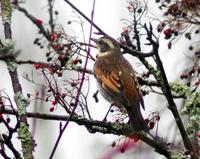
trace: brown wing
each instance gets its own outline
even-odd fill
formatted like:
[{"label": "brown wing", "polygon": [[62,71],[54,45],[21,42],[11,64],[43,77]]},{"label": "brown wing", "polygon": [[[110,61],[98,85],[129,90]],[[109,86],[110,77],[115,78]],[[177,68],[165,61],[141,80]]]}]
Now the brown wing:
[{"label": "brown wing", "polygon": [[129,67],[122,67],[121,70],[122,68],[122,73],[120,77],[122,85],[123,85],[123,92],[126,102],[127,100],[127,105],[135,105],[133,104],[139,101],[139,89],[136,77],[132,69],[133,68],[129,69],[127,68]]},{"label": "brown wing", "polygon": [[116,64],[114,64],[110,65],[110,61],[103,59],[99,58],[95,63],[94,68],[95,78],[96,76],[97,80],[106,92],[111,96],[116,103],[120,103],[124,105],[132,105],[139,100],[139,90],[136,77],[135,76],[134,72],[130,64],[122,57],[123,58],[118,61],[113,60],[112,62],[116,62]]},{"label": "brown wing", "polygon": [[110,65],[106,65],[105,61],[102,61],[102,59],[98,59],[95,63],[94,68],[94,73],[97,80],[101,85],[104,89],[109,89],[109,91],[113,91],[108,94],[116,93],[114,94],[120,94],[121,92],[121,85],[119,76],[119,72],[118,69],[114,68],[116,69],[111,68],[111,66]]},{"label": "brown wing", "polygon": [[[138,81],[134,71],[130,63],[124,58],[123,57],[124,61],[124,63],[123,61],[125,67],[122,68],[126,68],[125,71],[121,71],[125,73],[124,74],[122,77],[124,82],[125,81],[129,81],[129,80],[133,82],[131,82],[130,81],[131,85],[129,85],[129,82],[127,83],[128,84],[124,84],[124,88],[126,88],[124,90],[127,97],[127,100],[131,103],[138,101],[139,101],[143,109],[145,110],[145,107],[143,97],[140,90]],[[126,75],[130,75],[129,77]],[[128,69],[128,73],[127,71]],[[131,80],[130,77],[131,76]]]}]

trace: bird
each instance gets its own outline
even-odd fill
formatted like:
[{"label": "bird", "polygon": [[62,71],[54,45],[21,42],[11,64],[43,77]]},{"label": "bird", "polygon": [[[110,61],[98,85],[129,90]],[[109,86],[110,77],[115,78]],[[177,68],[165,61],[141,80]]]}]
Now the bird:
[{"label": "bird", "polygon": [[149,132],[149,128],[141,113],[140,104],[144,108],[144,103],[143,99],[135,72],[131,65],[124,57],[121,52],[120,47],[117,41],[110,37],[103,36],[102,38],[96,39],[90,38],[95,43],[96,47],[99,52],[95,61],[93,69],[94,73],[97,83],[100,94],[109,102],[116,107],[125,109],[127,113],[129,118],[129,122],[131,123],[133,129],[136,133],[142,131]]}]

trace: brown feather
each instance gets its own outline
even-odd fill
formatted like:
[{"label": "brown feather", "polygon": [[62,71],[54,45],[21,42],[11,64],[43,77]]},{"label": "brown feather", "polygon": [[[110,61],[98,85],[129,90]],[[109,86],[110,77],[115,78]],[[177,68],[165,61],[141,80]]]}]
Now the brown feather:
[{"label": "brown feather", "polygon": [[149,130],[147,125],[144,120],[140,111],[140,101],[142,96],[141,95],[139,88],[138,82],[136,77],[135,72],[130,64],[122,55],[119,48],[118,47],[113,50],[110,50],[104,53],[101,53],[105,55],[103,55],[99,56],[95,62],[94,67],[94,73],[98,83],[101,94],[110,102],[115,104],[118,107],[122,107],[123,105],[126,109],[133,127],[136,131],[144,130],[147,131]]}]

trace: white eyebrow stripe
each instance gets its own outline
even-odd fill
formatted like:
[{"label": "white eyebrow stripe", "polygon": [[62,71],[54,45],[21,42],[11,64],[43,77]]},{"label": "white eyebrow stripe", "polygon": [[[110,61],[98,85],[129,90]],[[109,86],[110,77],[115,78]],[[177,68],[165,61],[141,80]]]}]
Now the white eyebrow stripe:
[{"label": "white eyebrow stripe", "polygon": [[106,39],[104,40],[110,47],[111,48],[115,48],[115,46],[114,46],[112,41]]},{"label": "white eyebrow stripe", "polygon": [[109,55],[109,52],[102,52],[104,53],[100,52],[102,53],[98,53],[98,57],[103,57]]}]

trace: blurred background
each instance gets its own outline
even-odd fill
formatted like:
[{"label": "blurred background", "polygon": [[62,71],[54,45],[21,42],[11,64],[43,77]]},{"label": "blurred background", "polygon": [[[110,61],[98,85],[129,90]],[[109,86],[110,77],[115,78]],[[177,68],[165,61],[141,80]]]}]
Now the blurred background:
[{"label": "blurred background", "polygon": [[[54,159],[79,159],[83,158],[90,159],[105,159],[109,156],[113,159],[144,159],[149,158],[160,159],[165,158],[154,152],[154,150],[142,142],[138,142],[137,145],[132,148],[128,149],[123,153],[118,152],[111,146],[114,141],[118,141],[125,137],[97,133],[93,134],[89,133],[85,127],[71,122],[64,133],[55,155]],[[131,20],[132,18],[127,8],[129,2],[122,0],[96,0],[96,4],[94,16],[94,22],[109,35],[115,38],[118,38],[127,24],[127,21]],[[12,28],[13,38],[16,48],[22,51],[18,58],[18,59],[23,60],[46,61],[45,51],[34,45],[33,42],[38,34],[38,29],[33,25],[31,21],[24,16],[24,14],[14,9],[12,20]],[[35,151],[35,158],[40,159],[49,158],[59,132],[59,121],[47,121],[36,119],[29,119],[32,131],[37,144]],[[163,96],[156,95],[152,93],[144,97],[146,109],[143,113],[145,117],[150,113],[156,111],[160,113],[161,119],[159,125],[158,134],[166,140],[170,142],[175,140],[179,141],[178,134],[172,115],[167,109],[167,104]],[[173,81],[178,79],[181,73],[190,63],[186,50],[189,44],[181,45],[181,39],[170,51],[168,48],[166,43],[161,34],[160,41],[160,53],[169,81]],[[54,1],[54,10],[58,11],[59,13],[56,18],[56,22],[62,25],[66,33],[76,36],[81,42],[82,40],[83,29],[87,41],[89,37],[89,28],[90,26],[84,19],[62,0]],[[96,103],[92,96],[97,89],[95,81],[93,76],[89,76],[91,85],[88,97],[88,106],[92,115],[92,118],[99,120],[103,119],[110,105],[99,95],[99,103]],[[22,6],[28,10],[33,15],[44,22],[48,22],[48,9],[47,0],[26,0]],[[33,73],[33,76],[42,83],[40,76],[37,72],[33,72],[34,67],[31,65],[20,65],[18,69],[20,81],[22,85],[24,94],[38,92],[42,92],[42,88],[35,85],[23,78],[26,72]],[[5,63],[0,60],[0,72],[1,76],[0,83],[0,89],[4,89],[12,99],[13,97],[12,87]],[[148,13],[145,15],[144,22],[151,21],[154,26],[160,22],[152,19],[158,18],[162,19],[162,14],[155,3],[151,0],[148,7]],[[85,14],[90,18],[93,0],[71,0],[71,2]],[[45,106],[45,102],[32,100],[28,109],[29,111],[46,112],[49,110],[49,106]],[[137,59],[128,55],[124,55],[138,72],[142,72],[143,68]],[[2,40],[4,38],[2,23],[0,26],[0,34]],[[79,16],[83,22],[83,28],[81,28],[78,22]],[[92,69],[93,65],[93,62],[89,62],[88,69]],[[59,109],[54,112],[58,114],[64,114]],[[98,50],[93,49],[91,54],[95,55]],[[181,105],[182,101],[176,100],[177,104]],[[93,37],[97,38],[100,36],[94,34]],[[73,76],[71,71],[68,75]],[[0,133],[5,130],[0,129]],[[19,144],[16,139],[16,144]]]}]

